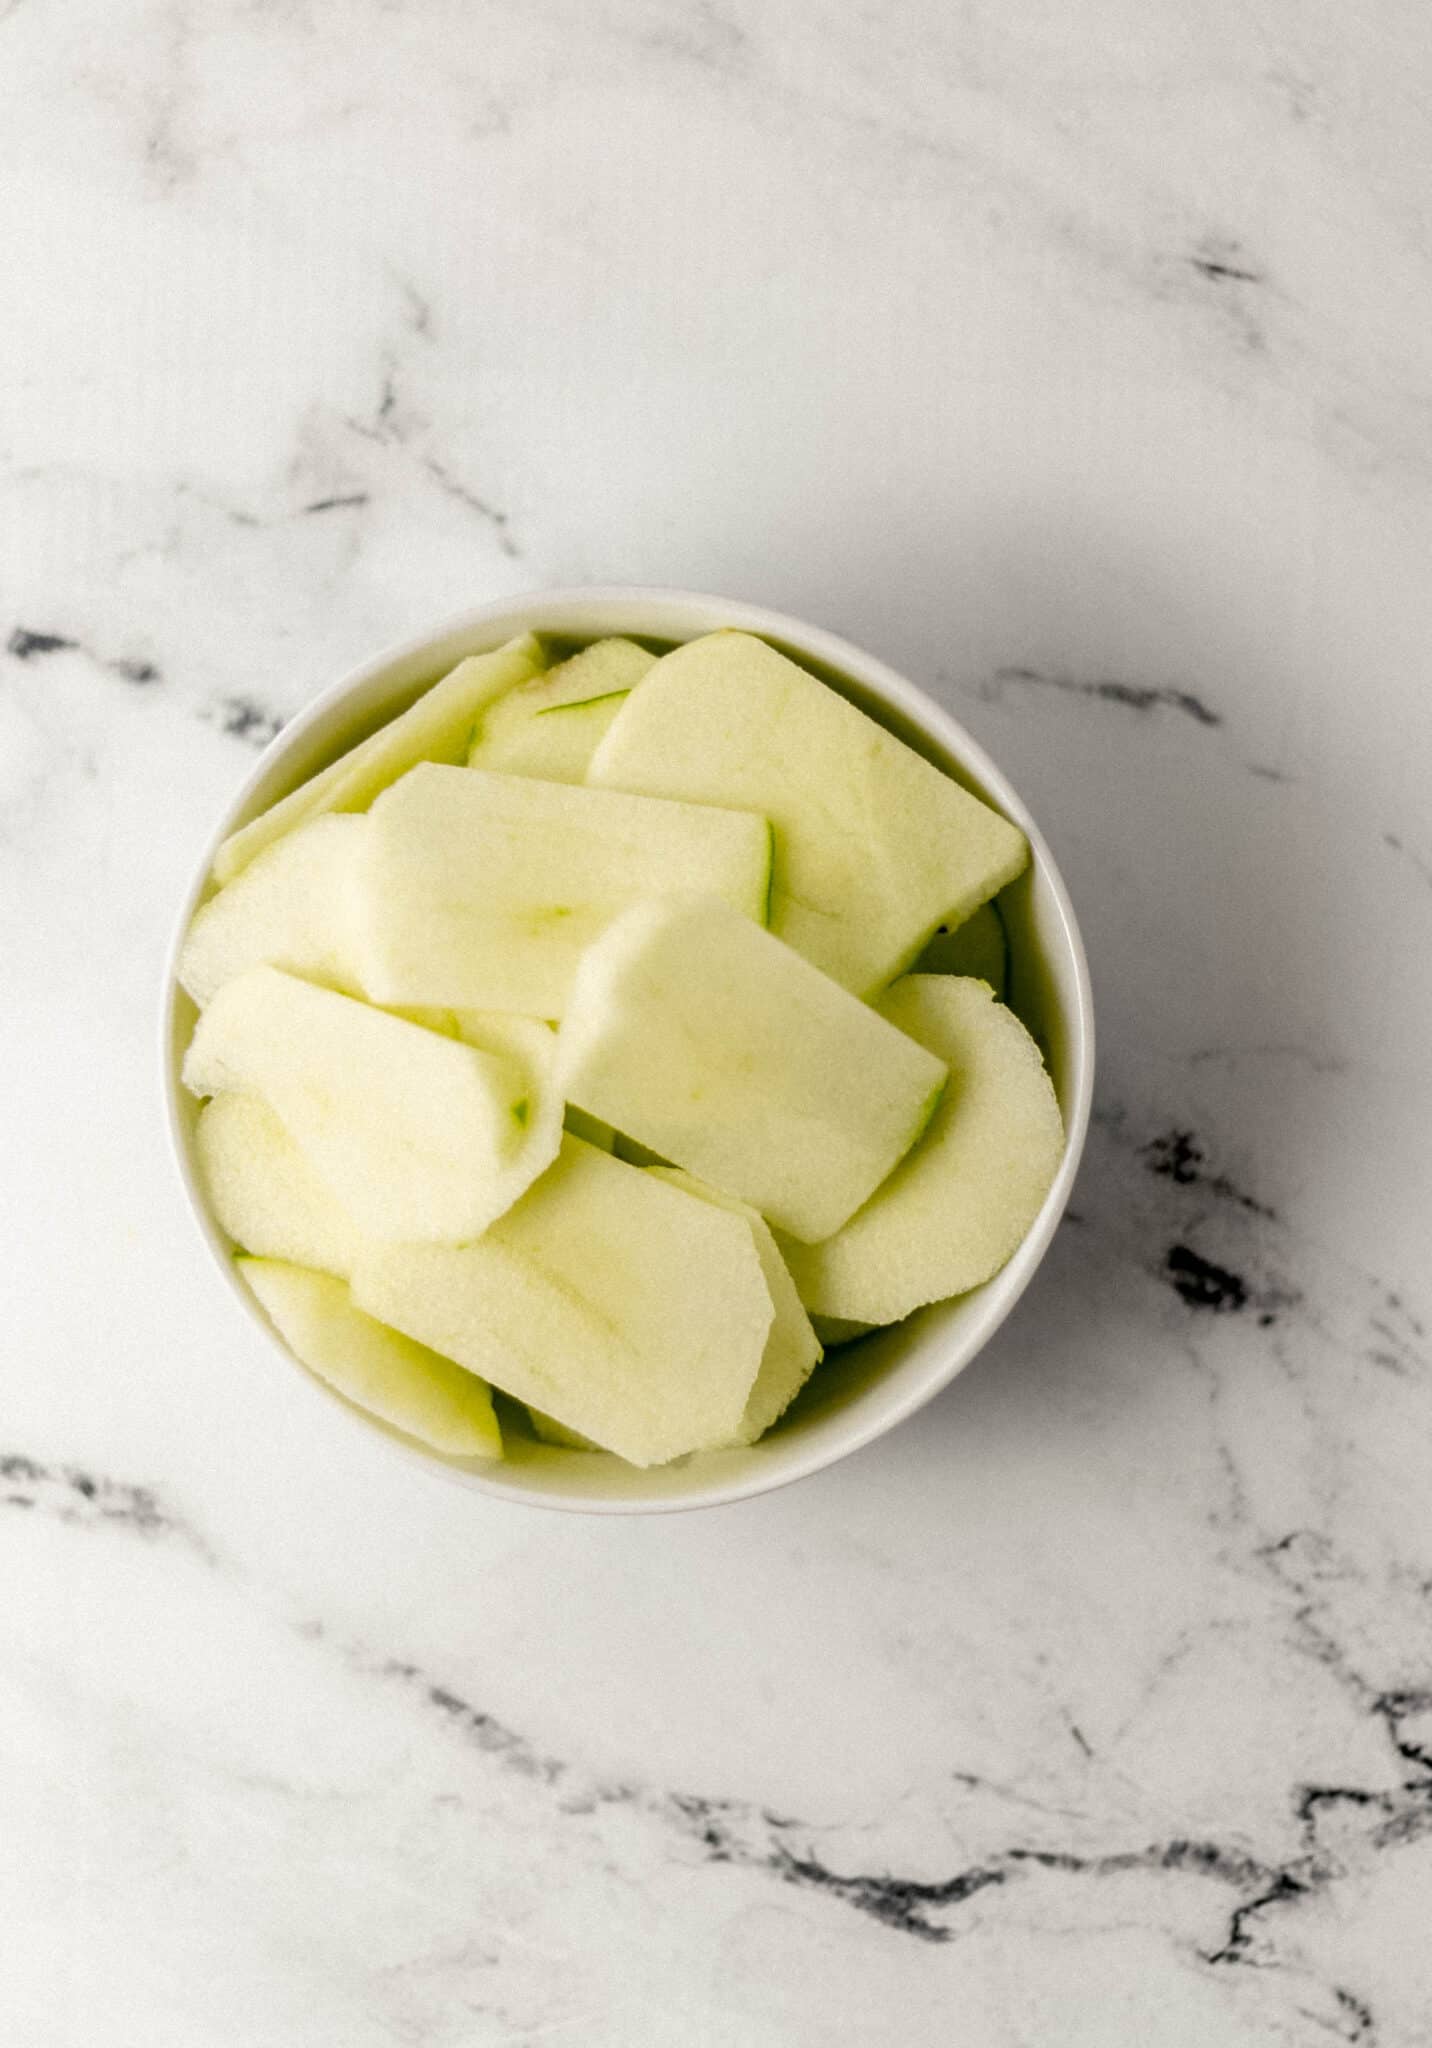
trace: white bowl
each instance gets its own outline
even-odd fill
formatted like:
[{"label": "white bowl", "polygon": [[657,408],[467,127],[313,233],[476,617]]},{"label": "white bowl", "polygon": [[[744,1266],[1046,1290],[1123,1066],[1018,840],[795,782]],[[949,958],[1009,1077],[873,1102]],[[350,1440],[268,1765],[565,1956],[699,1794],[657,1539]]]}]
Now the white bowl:
[{"label": "white bowl", "polygon": [[1032,1229],[1003,1270],[988,1284],[829,1354],[788,1417],[751,1448],[698,1455],[656,1470],[638,1470],[607,1454],[561,1451],[510,1432],[510,1456],[498,1464],[449,1460],[423,1449],[360,1411],[304,1371],[315,1393],[436,1471],[488,1496],[582,1512],[643,1512],[717,1505],[775,1488],[842,1459],[911,1416],[967,1365],[1001,1324],[1031,1279],[1055,1231],[1075,1178],[1090,1111],[1094,1062],[1092,1001],[1084,948],[1064,884],[1035,822],[996,766],[944,710],[893,670],[838,637],[779,613],[717,597],[641,587],[596,587],[533,593],[485,605],[368,662],[324,692],[275,739],[217,825],[181,907],[165,974],[163,1064],[166,1115],[178,1168],[201,1232],[231,1294],[270,1351],[297,1366],[234,1270],[232,1245],[213,1218],[196,1169],[193,1134],[197,1106],[180,1084],[180,1067],[196,1013],[174,977],[178,951],[221,840],[408,704],[460,659],[529,629],[576,640],[624,633],[676,644],[720,627],[741,627],[785,649],[903,740],[1020,825],[1032,844],[1027,874],[1003,896],[1011,942],[1011,1001],[1043,1045],[1063,1113],[1068,1142],[1061,1168]]}]

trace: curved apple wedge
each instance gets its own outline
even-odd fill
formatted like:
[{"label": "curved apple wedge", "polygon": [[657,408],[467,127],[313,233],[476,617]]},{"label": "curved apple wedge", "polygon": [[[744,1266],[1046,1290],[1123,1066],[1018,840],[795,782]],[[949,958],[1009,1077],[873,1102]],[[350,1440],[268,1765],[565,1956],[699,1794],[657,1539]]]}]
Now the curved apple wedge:
[{"label": "curved apple wedge", "polygon": [[556,1155],[561,1115],[540,1113],[533,1086],[550,1095],[548,1082],[506,1052],[489,1052],[272,969],[260,966],[226,984],[202,1014],[185,1060],[183,1083],[199,1096],[233,1089],[264,1097],[313,1167],[366,1233],[380,1239],[459,1241],[475,1236],[512,1204]]},{"label": "curved apple wedge", "polygon": [[499,698],[482,715],[468,757],[468,766],[574,784],[583,782],[591,757],[631,690],[657,659],[630,639],[612,637],[595,642],[567,660]]},{"label": "curved apple wedge", "polygon": [[664,656],[634,688],[593,757],[586,778],[594,786],[755,810],[769,815],[777,838],[770,929],[835,979],[862,996],[879,989],[910,964],[940,924],[960,922],[1023,870],[1029,854],[1023,832],[798,664],[750,633],[728,630],[707,634]]},{"label": "curved apple wedge", "polygon": [[750,1229],[775,1312],[759,1368],[749,1394],[739,1428],[731,1440],[736,1445],[752,1444],[778,1419],[798,1393],[823,1355],[823,1349],[770,1229],[756,1210],[711,1188],[678,1168],[655,1166],[646,1170],[685,1192],[743,1218]]},{"label": "curved apple wedge", "polygon": [[568,1135],[556,1162],[516,1205],[474,1242],[463,1246],[395,1245],[371,1249],[354,1269],[354,1299],[368,1312],[481,1374],[501,1390],[633,1463],[645,1466],[732,1441],[739,1430],[772,1324],[773,1306],[748,1223]]},{"label": "curved apple wedge", "polygon": [[367,1239],[338,1197],[315,1170],[271,1107],[258,1096],[226,1091],[204,1103],[196,1123],[195,1144],[199,1170],[218,1222],[243,1251],[347,1278]]},{"label": "curved apple wedge", "polygon": [[771,856],[770,829],[762,816],[469,769],[424,765],[410,772],[378,801],[369,816],[363,878],[358,891],[362,979],[375,1001],[507,1010],[547,1019],[561,1017],[582,950],[634,901],[701,887],[754,920],[765,915]]},{"label": "curved apple wedge", "polygon": [[251,967],[267,964],[316,980],[346,993],[361,995],[353,944],[354,881],[365,822],[360,816],[333,814],[303,824],[258,855],[239,875],[199,908],[184,940],[177,978],[198,1005],[206,1005],[224,984]]},{"label": "curved apple wedge", "polygon": [[332,1276],[278,1260],[240,1258],[237,1268],[287,1345],[301,1363],[352,1403],[444,1455],[493,1459],[502,1457],[501,1437],[488,1386],[476,1375],[364,1313],[354,1305],[347,1284]]},{"label": "curved apple wedge", "polygon": [[214,856],[213,873],[220,883],[230,883],[259,853],[303,822],[323,814],[365,811],[380,792],[421,761],[462,761],[475,722],[486,705],[542,669],[542,644],[527,632],[487,654],[468,657],[420,696],[414,704],[227,838]]},{"label": "curved apple wedge", "polygon": [[838,1229],[867,1198],[924,1130],[945,1080],[943,1063],[763,929],[713,898],[638,903],[589,948],[578,969],[559,1043],[560,1082],[566,1098],[800,1238],[817,1240]]},{"label": "curved apple wedge", "polygon": [[921,1141],[842,1229],[820,1244],[781,1243],[806,1308],[819,1317],[868,1324],[896,1322],[923,1304],[962,1293],[988,1279],[1004,1265],[1032,1225],[1056,1174],[1065,1143],[1059,1107],[1037,1046],[1023,1026],[982,981],[938,975],[909,975],[894,984],[877,1006],[890,1023],[946,1061],[951,1074],[944,1098]]}]

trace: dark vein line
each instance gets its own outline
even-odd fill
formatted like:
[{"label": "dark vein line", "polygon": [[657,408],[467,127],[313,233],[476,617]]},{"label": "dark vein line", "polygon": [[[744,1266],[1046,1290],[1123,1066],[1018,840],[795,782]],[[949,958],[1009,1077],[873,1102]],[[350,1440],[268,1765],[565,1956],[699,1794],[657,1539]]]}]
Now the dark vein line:
[{"label": "dark vein line", "polygon": [[1050,688],[1063,693],[1110,703],[1146,714],[1158,708],[1171,709],[1208,728],[1219,728],[1223,723],[1223,717],[1193,693],[1172,687],[1135,684],[1112,678],[1082,679],[1056,671],[1044,671],[1018,665],[1000,667],[995,672],[994,682],[996,691],[1004,684],[1015,683]]}]

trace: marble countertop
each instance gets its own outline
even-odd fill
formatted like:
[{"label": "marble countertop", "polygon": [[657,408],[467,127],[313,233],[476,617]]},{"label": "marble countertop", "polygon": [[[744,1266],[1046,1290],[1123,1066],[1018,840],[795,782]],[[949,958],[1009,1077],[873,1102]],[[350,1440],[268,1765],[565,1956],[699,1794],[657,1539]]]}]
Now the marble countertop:
[{"label": "marble countertop", "polygon": [[[7,1247],[0,1371],[0,2038],[7,2048],[925,2048],[1311,2048],[1432,2043],[1432,690],[1432,31],[1420,8],[898,0],[268,0],[0,0],[0,1197]],[[284,717],[360,656],[486,596],[584,579],[668,582],[765,600],[846,632],[936,692],[1003,764],[1047,827],[1085,923],[1101,1017],[1100,1107],[1071,1216],[1021,1308],[963,1380],[893,1437],[818,1479],[729,1511],[601,1524],[501,1507],[428,1480],[274,1370],[207,1270],[163,1147],[156,1076],[160,954],[182,883],[216,812]]]}]

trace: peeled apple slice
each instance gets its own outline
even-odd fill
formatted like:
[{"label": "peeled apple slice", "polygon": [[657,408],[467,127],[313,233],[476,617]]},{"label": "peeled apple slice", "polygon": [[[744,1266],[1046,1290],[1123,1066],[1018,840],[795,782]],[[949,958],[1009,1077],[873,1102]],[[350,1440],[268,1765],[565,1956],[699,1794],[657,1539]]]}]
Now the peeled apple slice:
[{"label": "peeled apple slice", "polygon": [[626,694],[654,664],[655,657],[635,643],[620,637],[599,641],[495,701],[481,718],[468,759],[469,766],[568,783],[582,783],[592,753],[615,717]]},{"label": "peeled apple slice", "polygon": [[757,1212],[676,1168],[654,1167],[649,1171],[689,1194],[742,1217],[750,1228],[775,1312],[763,1357],[732,1444],[747,1445],[756,1441],[785,1411],[822,1357],[822,1349],[771,1231]]},{"label": "peeled apple slice", "polygon": [[475,721],[488,703],[542,669],[544,656],[538,639],[525,633],[491,653],[469,657],[417,699],[412,706],[222,842],[212,868],[219,883],[228,883],[265,848],[307,819],[326,813],[364,811],[381,791],[420,761],[461,761],[465,756]]},{"label": "peeled apple slice", "polygon": [[944,1065],[770,934],[712,898],[643,903],[626,912],[582,958],[559,1042],[560,1085],[567,1099],[728,1195],[736,1196],[795,1237],[813,1240],[830,1235],[861,1205],[925,1129],[945,1081]]},{"label": "peeled apple slice", "polygon": [[557,705],[532,718],[519,737],[514,734],[507,746],[477,752],[468,765],[555,782],[577,785],[584,782],[589,762],[624,701],[624,693],[617,693],[577,705]]},{"label": "peeled apple slice", "polygon": [[274,843],[197,911],[186,936],[179,964],[179,980],[199,1006],[206,1004],[223,984],[254,965],[270,964],[353,994],[361,994],[353,954],[353,883],[365,821],[357,816],[336,814],[313,819]]},{"label": "peeled apple slice", "polygon": [[611,636],[595,641],[548,672],[547,706],[584,703],[633,688],[654,665],[657,657],[625,636]]},{"label": "peeled apple slice", "polygon": [[545,1079],[554,1069],[557,1041],[555,1028],[543,1019],[499,1011],[458,1010],[451,1013],[453,1035],[484,1051],[512,1058]]},{"label": "peeled apple slice", "polygon": [[556,1162],[517,1205],[473,1243],[457,1247],[394,1245],[370,1250],[354,1271],[354,1299],[369,1312],[479,1373],[512,1396],[637,1465],[649,1466],[736,1436],[773,1322],[773,1305],[746,1220],[699,1200],[568,1135]]},{"label": "peeled apple slice", "polygon": [[924,950],[914,971],[918,973],[940,973],[976,978],[988,983],[998,998],[1006,995],[1008,948],[1003,920],[995,903],[984,904],[956,928],[937,933]]},{"label": "peeled apple slice", "polygon": [[561,1017],[582,950],[633,900],[693,888],[709,889],[750,920],[764,916],[771,842],[765,820],[753,814],[567,786],[479,770],[424,765],[413,770],[378,800],[371,813],[359,898],[361,968],[365,985],[376,1001],[509,1010],[540,1017]]},{"label": "peeled apple slice", "polygon": [[893,1323],[925,1303],[960,1294],[992,1277],[1015,1251],[1038,1214],[1062,1159],[1064,1139],[1059,1106],[1037,1047],[1021,1023],[980,980],[915,974],[896,982],[877,1006],[890,1022],[948,1063],[951,1080],[925,1138],[843,1229],[819,1245],[781,1245],[803,1301],[813,1314],[869,1324]]},{"label": "peeled apple slice", "polygon": [[453,1013],[455,1033],[463,1042],[489,1054],[510,1060],[524,1076],[528,1106],[519,1193],[556,1158],[565,1124],[566,1107],[556,1076],[557,1036],[555,1028],[543,1019],[506,1012],[461,1010]]},{"label": "peeled apple slice", "polygon": [[555,1156],[561,1122],[534,1108],[532,1076],[519,1061],[443,1036],[266,966],[227,982],[202,1014],[186,1057],[183,1082],[199,1096],[235,1089],[265,1098],[314,1168],[366,1233],[379,1238],[459,1241],[475,1235],[506,1209]]},{"label": "peeled apple slice", "polygon": [[279,1260],[240,1258],[238,1270],[297,1359],[348,1400],[433,1449],[449,1456],[499,1458],[503,1449],[489,1389],[480,1378],[356,1309],[344,1281]]},{"label": "peeled apple slice", "polygon": [[202,1106],[194,1134],[199,1167],[215,1216],[228,1235],[246,1252],[347,1277],[366,1241],[354,1219],[309,1162],[272,1109],[257,1095],[221,1092]]},{"label": "peeled apple slice", "polygon": [[776,850],[770,928],[846,988],[868,996],[909,965],[940,923],[958,924],[1023,870],[1028,848],[1020,831],[799,666],[751,634],[724,630],[689,643],[660,660],[627,699],[590,762],[589,784],[763,812],[773,823]]}]

